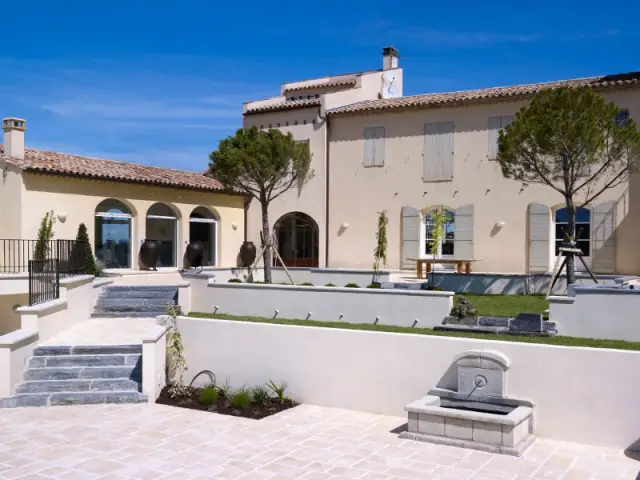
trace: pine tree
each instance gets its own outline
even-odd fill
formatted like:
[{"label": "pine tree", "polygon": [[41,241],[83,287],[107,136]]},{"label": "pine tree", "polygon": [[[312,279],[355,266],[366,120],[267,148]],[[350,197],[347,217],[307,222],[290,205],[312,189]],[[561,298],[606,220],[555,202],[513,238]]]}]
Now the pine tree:
[{"label": "pine tree", "polygon": [[76,248],[73,249],[77,251],[74,255],[74,259],[78,259],[80,261],[84,260],[86,264],[87,274],[94,275],[98,275],[98,271],[87,232],[87,226],[82,222],[79,226],[76,238]]}]

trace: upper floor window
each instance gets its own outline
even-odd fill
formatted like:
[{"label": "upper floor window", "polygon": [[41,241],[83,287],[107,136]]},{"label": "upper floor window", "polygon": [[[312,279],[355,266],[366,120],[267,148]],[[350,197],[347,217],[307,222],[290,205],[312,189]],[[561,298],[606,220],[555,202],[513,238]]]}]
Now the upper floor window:
[{"label": "upper floor window", "polygon": [[423,163],[423,181],[427,182],[434,181],[451,181],[453,177],[454,145],[454,122],[440,122],[438,123],[429,123],[425,124]]},{"label": "upper floor window", "polygon": [[514,119],[513,114],[508,116],[490,117],[488,123],[489,145],[488,156],[489,160],[496,160],[498,153],[498,147],[499,131],[507,127]]},{"label": "upper floor window", "polygon": [[385,127],[366,127],[364,131],[364,167],[383,166],[384,164],[385,148]]},{"label": "upper floor window", "polygon": [[618,127],[622,127],[623,126],[628,122],[629,118],[629,110],[625,109],[621,109],[618,113],[615,118]]}]

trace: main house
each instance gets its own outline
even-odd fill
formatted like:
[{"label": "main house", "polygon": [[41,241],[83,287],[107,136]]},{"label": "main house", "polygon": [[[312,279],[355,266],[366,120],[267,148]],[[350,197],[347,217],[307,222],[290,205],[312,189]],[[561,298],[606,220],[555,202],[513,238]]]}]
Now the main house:
[{"label": "main house", "polygon": [[218,181],[199,172],[183,171],[25,148],[25,120],[7,117],[3,122],[4,145],[0,145],[0,203],[3,213],[0,225],[0,273],[25,270],[34,246],[41,220],[47,212],[53,211],[55,222],[54,231],[56,239],[75,239],[80,222],[85,224],[97,258],[109,269],[140,269],[138,252],[145,239],[157,240],[159,252],[158,268],[182,268],[187,244],[199,241],[205,245],[204,263],[210,266],[236,267],[239,249],[244,237],[244,213],[246,198],[238,193],[225,190]]},{"label": "main house", "polygon": [[[382,69],[282,84],[280,96],[243,104],[244,127],[277,128],[310,146],[314,175],[308,183],[272,202],[270,213],[281,257],[287,265],[372,268],[378,212],[388,212],[388,262],[390,268],[413,268],[416,258],[433,255],[478,260],[473,269],[486,272],[548,272],[552,268],[567,220],[562,195],[543,185],[526,185],[504,178],[496,160],[498,131],[512,121],[515,114],[535,93],[543,89],[564,86],[587,86],[621,107],[620,117],[640,117],[640,72],[516,86],[410,96],[402,96],[403,75],[395,48],[384,48]],[[640,273],[640,179],[634,178],[629,184],[609,190],[592,204],[577,211],[578,243],[587,262],[598,273]],[[429,242],[433,227],[431,212],[440,208],[447,214],[446,235],[435,252],[430,251]],[[249,239],[259,243],[260,221],[259,205],[251,204],[248,209],[247,234]]]}]

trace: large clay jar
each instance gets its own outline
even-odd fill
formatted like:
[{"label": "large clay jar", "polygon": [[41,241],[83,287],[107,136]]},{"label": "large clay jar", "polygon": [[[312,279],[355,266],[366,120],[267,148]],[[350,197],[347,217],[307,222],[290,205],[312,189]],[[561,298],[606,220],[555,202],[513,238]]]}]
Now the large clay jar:
[{"label": "large clay jar", "polygon": [[244,267],[250,267],[255,260],[257,252],[254,243],[249,241],[244,241],[240,249],[240,258]]},{"label": "large clay jar", "polygon": [[156,241],[154,240],[145,239],[140,248],[140,259],[143,265],[147,268],[151,269],[156,270],[156,266],[159,258],[159,251],[158,246]]},{"label": "large clay jar", "polygon": [[186,256],[188,263],[189,267],[193,268],[197,268],[202,266],[204,254],[204,245],[200,242],[192,242],[187,245],[186,252]]}]

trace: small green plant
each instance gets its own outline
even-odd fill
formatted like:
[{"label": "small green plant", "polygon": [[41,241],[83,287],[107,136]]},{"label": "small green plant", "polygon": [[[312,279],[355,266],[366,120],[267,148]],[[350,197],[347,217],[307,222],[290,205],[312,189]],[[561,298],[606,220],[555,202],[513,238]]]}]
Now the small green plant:
[{"label": "small green plant", "polygon": [[211,406],[217,404],[218,399],[219,395],[219,392],[217,388],[213,386],[207,386],[201,390],[199,397],[199,401],[204,405]]},{"label": "small green plant", "polygon": [[372,283],[368,285],[367,286],[366,288],[374,289],[378,289],[382,288],[381,284],[379,283]]},{"label": "small green plant", "polygon": [[300,285],[305,286],[314,286],[314,284],[310,282],[303,282],[305,283],[301,283]]},{"label": "small green plant", "polygon": [[219,391],[219,392],[223,397],[228,398],[231,396],[231,392],[232,390],[230,382],[230,377],[225,378],[225,383],[217,387]]},{"label": "small green plant", "polygon": [[55,220],[54,211],[52,210],[45,214],[41,221],[40,227],[38,231],[36,244],[34,248],[34,260],[44,260],[49,257],[50,249],[50,243],[54,236],[54,228]]},{"label": "small green plant", "polygon": [[454,305],[451,310],[450,315],[459,318],[475,318],[477,315],[477,309],[466,297],[462,296],[458,296],[455,301]]},{"label": "small green plant", "polygon": [[266,283],[263,281],[257,280],[251,283],[258,284],[262,284]]},{"label": "small green plant", "polygon": [[344,286],[347,288],[360,288],[358,284],[354,283],[349,283]]},{"label": "small green plant", "polygon": [[242,387],[235,391],[230,401],[230,405],[234,408],[245,409],[249,406],[251,399],[250,392],[246,387]]},{"label": "small green plant", "polygon": [[236,278],[232,278],[228,280],[228,283],[243,283],[241,279]]},{"label": "small green plant", "polygon": [[[429,214],[431,218],[431,230],[430,237],[428,244],[430,251],[433,255],[434,262],[440,252],[441,244],[445,234],[445,226],[448,218],[447,213],[442,206],[431,211]],[[431,278],[430,285],[433,285],[433,267],[431,270]]]},{"label": "small green plant", "polygon": [[167,324],[167,331],[166,338],[167,344],[166,379],[167,383],[177,386],[183,385],[183,379],[184,373],[187,369],[187,364],[184,355],[184,348],[180,332],[177,325],[177,316],[182,315],[181,306],[168,303],[166,307],[167,316],[169,317]]},{"label": "small green plant", "polygon": [[388,218],[385,210],[379,213],[377,230],[376,233],[376,246],[374,250],[374,261],[373,265],[374,273],[374,282],[379,280],[380,269],[381,265],[387,265],[387,232]]},{"label": "small green plant", "polygon": [[288,384],[284,381],[277,385],[273,380],[269,380],[266,385],[268,389],[272,392],[276,399],[282,404],[286,399],[285,394]]},{"label": "small green plant", "polygon": [[259,406],[264,406],[268,402],[269,398],[269,390],[263,385],[252,388],[251,393],[251,402]]},{"label": "small green plant", "polygon": [[327,287],[335,287],[336,285],[332,283],[328,283],[323,286]]}]

